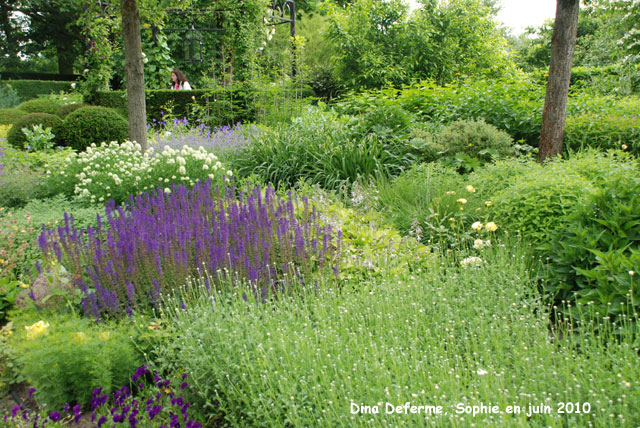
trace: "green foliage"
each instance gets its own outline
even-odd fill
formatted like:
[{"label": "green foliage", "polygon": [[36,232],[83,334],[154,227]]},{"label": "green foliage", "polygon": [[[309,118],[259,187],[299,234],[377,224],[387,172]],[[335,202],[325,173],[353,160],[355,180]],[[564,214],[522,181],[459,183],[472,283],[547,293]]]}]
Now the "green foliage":
[{"label": "green foliage", "polygon": [[171,56],[171,52],[167,43],[167,37],[159,31],[154,38],[150,32],[146,32],[147,37],[143,38],[142,42],[144,58],[145,87],[151,89],[166,89],[167,83],[175,64]]},{"label": "green foliage", "polygon": [[89,106],[86,104],[78,103],[75,103],[71,104],[67,104],[60,106],[56,112],[56,113],[60,118],[64,120],[68,114],[72,113],[73,112],[78,109]]},{"label": "green foliage", "polygon": [[81,108],[67,115],[63,123],[61,133],[59,139],[63,141],[65,145],[71,147],[75,150],[82,151],[92,144],[99,144],[103,142],[117,141],[122,142],[127,139],[129,130],[127,121],[114,110],[110,108],[89,106]]},{"label": "green foliage", "polygon": [[494,158],[503,157],[513,154],[513,141],[508,134],[481,120],[460,121],[456,121],[444,127],[442,131],[438,136],[438,142],[448,154],[464,153],[470,156],[479,158],[485,161],[489,161]]},{"label": "green foliage", "polygon": [[14,108],[4,108],[0,110],[0,125],[12,124],[20,118],[28,114],[28,112]]},{"label": "green foliage", "polygon": [[8,143],[12,146],[19,149],[25,149],[28,140],[22,130],[23,128],[32,129],[34,125],[39,125],[51,128],[53,133],[56,137],[56,143],[60,142],[61,133],[63,124],[61,119],[56,115],[45,113],[31,113],[22,117],[15,122],[9,131],[7,138]]},{"label": "green foliage", "polygon": [[57,102],[50,98],[46,97],[47,98],[42,98],[32,99],[24,102],[20,104],[17,108],[24,111],[31,113],[41,113],[56,114],[56,113],[60,106]]},{"label": "green foliage", "polygon": [[11,85],[5,84],[0,84],[0,109],[7,109],[12,108],[20,104],[21,99],[17,92]]},{"label": "green foliage", "polygon": [[326,33],[335,46],[337,53],[333,58],[341,83],[351,88],[377,88],[385,86],[399,86],[418,79],[431,78],[443,83],[452,81],[456,75],[482,73],[494,76],[501,75],[512,67],[502,48],[507,43],[498,31],[491,11],[482,0],[459,0],[444,2],[430,2],[409,15],[406,3],[399,0],[381,2],[370,0],[357,0],[344,7],[328,6],[328,23]]},{"label": "green foliage", "polygon": [[79,404],[88,409],[94,388],[102,387],[104,393],[109,393],[123,385],[128,384],[129,377],[143,362],[132,339],[136,329],[127,321],[119,324],[113,323],[104,323],[98,326],[86,319],[57,316],[28,325],[10,343],[18,352],[21,371],[29,382],[38,391],[38,397],[53,409],[61,409],[66,403]]},{"label": "green foliage", "polygon": [[[554,234],[550,243],[545,246],[550,255],[551,263],[550,276],[545,282],[546,290],[558,301],[569,301],[591,306],[590,317],[610,317],[621,322],[625,316],[637,318],[640,307],[638,296],[640,276],[637,272],[640,265],[640,175],[637,160],[628,161],[611,156],[607,158],[609,168],[600,170],[598,186],[590,190],[567,219],[565,226]],[[575,308],[572,316],[579,317],[584,314],[575,313]]]},{"label": "green foliage", "polygon": [[583,176],[575,173],[564,166],[563,162],[555,162],[544,167],[531,165],[528,171],[514,181],[512,185],[497,192],[492,199],[495,218],[506,223],[505,228],[514,233],[519,233],[536,246],[548,241],[549,237],[556,231],[565,227],[568,215],[572,212],[576,204],[591,185],[590,181]]},{"label": "green foliage", "polygon": [[42,195],[42,190],[41,182],[43,177],[42,173],[27,167],[14,167],[16,168],[6,169],[1,177],[2,182],[0,185],[0,206],[10,208],[23,206],[33,199]]},{"label": "green foliage", "polygon": [[640,155],[640,116],[636,115],[626,116],[611,114],[586,114],[582,115],[569,117],[566,123],[564,143],[566,149],[575,151],[582,148],[591,147],[597,148],[602,150],[615,149],[624,149],[636,155]]},{"label": "green foliage", "polygon": [[245,150],[238,152],[231,161],[231,167],[238,176],[242,177],[257,174],[263,181],[273,183],[277,185],[292,186],[302,178],[328,189],[338,189],[344,182],[351,183],[360,177],[369,177],[377,175],[395,175],[412,162],[413,158],[404,144],[396,141],[391,141],[374,134],[363,135],[354,132],[349,126],[349,118],[339,118],[332,114],[310,109],[290,124],[280,124],[272,128],[264,128],[250,141]]},{"label": "green foliage", "polygon": [[380,104],[396,104],[416,115],[417,120],[442,124],[446,124],[459,120],[476,120],[483,119],[488,123],[508,133],[515,141],[524,140],[530,145],[537,146],[539,141],[544,94],[543,88],[526,77],[495,80],[475,79],[443,86],[436,85],[431,81],[422,82],[399,90],[391,89],[349,95],[336,104],[335,109],[344,114],[357,114],[362,110],[366,111]]},{"label": "green foliage", "polygon": [[53,81],[29,80],[11,80],[10,84],[17,92],[21,100],[26,101],[46,95],[57,93],[63,91],[69,91],[73,82]]},{"label": "green foliage", "polygon": [[43,128],[42,125],[34,125],[32,129],[24,128],[22,130],[26,138],[26,147],[28,147],[30,151],[48,151],[53,148],[55,135],[51,131],[50,127]]}]

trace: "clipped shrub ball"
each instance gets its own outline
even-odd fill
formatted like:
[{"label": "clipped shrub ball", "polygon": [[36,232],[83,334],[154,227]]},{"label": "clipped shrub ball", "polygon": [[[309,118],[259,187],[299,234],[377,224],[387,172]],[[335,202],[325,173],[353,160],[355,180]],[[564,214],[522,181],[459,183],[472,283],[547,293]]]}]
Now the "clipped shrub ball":
[{"label": "clipped shrub ball", "polygon": [[75,103],[73,104],[67,104],[59,107],[56,113],[60,118],[64,120],[69,114],[81,108],[87,107],[90,105],[86,104]]},{"label": "clipped shrub ball", "polygon": [[32,113],[24,116],[19,119],[13,124],[8,133],[7,138],[8,143],[18,149],[24,149],[27,141],[26,137],[22,131],[23,128],[31,128],[36,125],[41,125],[45,128],[50,127],[53,133],[56,137],[55,141],[58,145],[60,142],[59,136],[61,132],[63,123],[61,119],[56,115],[44,113]]},{"label": "clipped shrub ball", "polygon": [[60,104],[53,100],[48,98],[39,98],[26,101],[17,106],[18,109],[25,111],[29,113],[42,113],[55,114],[60,106]]},{"label": "clipped shrub ball", "polygon": [[17,108],[4,108],[0,110],[0,125],[8,125],[12,124],[17,120],[22,117],[29,113],[25,111]]},{"label": "clipped shrub ball", "polygon": [[441,133],[437,138],[437,142],[440,147],[445,150],[447,155],[454,155],[458,153],[464,153],[468,155],[485,161],[489,161],[493,158],[507,156],[513,153],[513,140],[510,135],[481,119],[477,121],[473,120],[460,120],[452,123],[443,128]]},{"label": "clipped shrub ball", "polygon": [[122,142],[126,140],[128,136],[128,122],[114,110],[109,108],[92,106],[88,106],[79,109],[71,113],[64,118],[62,137],[65,145],[70,147],[78,151],[83,151],[93,143],[98,144],[105,142],[115,141]]}]

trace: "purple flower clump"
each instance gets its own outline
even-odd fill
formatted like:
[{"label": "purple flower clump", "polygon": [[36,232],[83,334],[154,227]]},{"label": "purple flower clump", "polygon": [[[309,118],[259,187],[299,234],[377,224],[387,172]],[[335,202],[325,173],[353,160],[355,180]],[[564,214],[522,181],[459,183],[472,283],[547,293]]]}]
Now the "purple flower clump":
[{"label": "purple flower clump", "polygon": [[130,197],[127,207],[116,207],[113,201],[106,206],[107,228],[99,217],[97,229],[77,230],[73,224],[73,217],[65,215],[64,225],[52,230],[44,229],[38,241],[45,257],[57,257],[72,272],[79,288],[84,291],[83,306],[86,315],[100,318],[101,314],[119,315],[157,304],[159,294],[181,285],[189,275],[198,275],[204,268],[217,279],[230,275],[248,280],[254,297],[264,299],[267,294],[281,290],[286,286],[283,273],[288,273],[304,285],[303,276],[326,267],[335,272],[341,233],[321,223],[315,207],[311,208],[306,198],[299,201],[290,192],[288,198],[279,198],[272,186],[263,190],[258,187],[247,194],[238,194],[233,187],[215,188],[209,182],[198,182],[190,191],[182,185],[173,186],[170,194],[161,190]]},{"label": "purple flower clump", "polygon": [[239,123],[233,126],[229,126],[211,127],[201,122],[197,126],[187,129],[188,123],[186,119],[176,119],[168,123],[153,121],[153,125],[162,125],[162,130],[158,132],[157,143],[157,147],[158,151],[162,151],[166,146],[179,150],[186,145],[195,149],[201,146],[210,151],[218,152],[241,149],[246,146],[254,131],[253,129],[244,127]]}]

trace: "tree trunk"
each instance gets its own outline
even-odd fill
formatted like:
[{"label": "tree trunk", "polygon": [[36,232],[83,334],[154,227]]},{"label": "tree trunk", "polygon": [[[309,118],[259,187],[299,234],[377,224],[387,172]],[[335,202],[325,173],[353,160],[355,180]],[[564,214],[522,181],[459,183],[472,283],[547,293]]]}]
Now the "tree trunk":
[{"label": "tree trunk", "polygon": [[551,44],[551,54],[548,81],[546,92],[538,160],[542,162],[556,155],[562,151],[565,126],[567,104],[572,64],[576,41],[579,6],[579,0],[557,0],[556,16]]},{"label": "tree trunk", "polygon": [[144,80],[143,62],[140,29],[140,15],[136,0],[121,0],[122,19],[125,53],[125,73],[127,86],[129,124],[129,135],[130,139],[140,144],[143,152],[147,151],[146,114],[145,85]]},{"label": "tree trunk", "polygon": [[73,69],[74,60],[73,41],[68,39],[57,39],[56,42],[56,46],[58,65],[58,74],[73,74],[74,70]]}]

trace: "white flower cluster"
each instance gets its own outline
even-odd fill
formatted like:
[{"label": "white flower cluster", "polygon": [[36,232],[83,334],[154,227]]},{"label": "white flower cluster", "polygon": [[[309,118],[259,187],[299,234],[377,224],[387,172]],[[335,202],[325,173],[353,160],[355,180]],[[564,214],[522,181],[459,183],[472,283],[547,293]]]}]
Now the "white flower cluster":
[{"label": "white flower cluster", "polygon": [[121,144],[115,142],[103,143],[99,146],[92,144],[85,152],[68,157],[58,174],[65,176],[65,170],[80,170],[75,176],[76,181],[74,193],[79,199],[95,203],[115,199],[121,201],[128,199],[128,195],[152,190],[160,185],[169,190],[168,183],[184,184],[192,187],[197,180],[215,179],[224,175],[231,176],[233,172],[225,169],[216,156],[201,147],[195,150],[185,145],[179,152],[167,146],[160,154],[155,154],[152,148],[143,154],[138,143],[127,141]]}]

